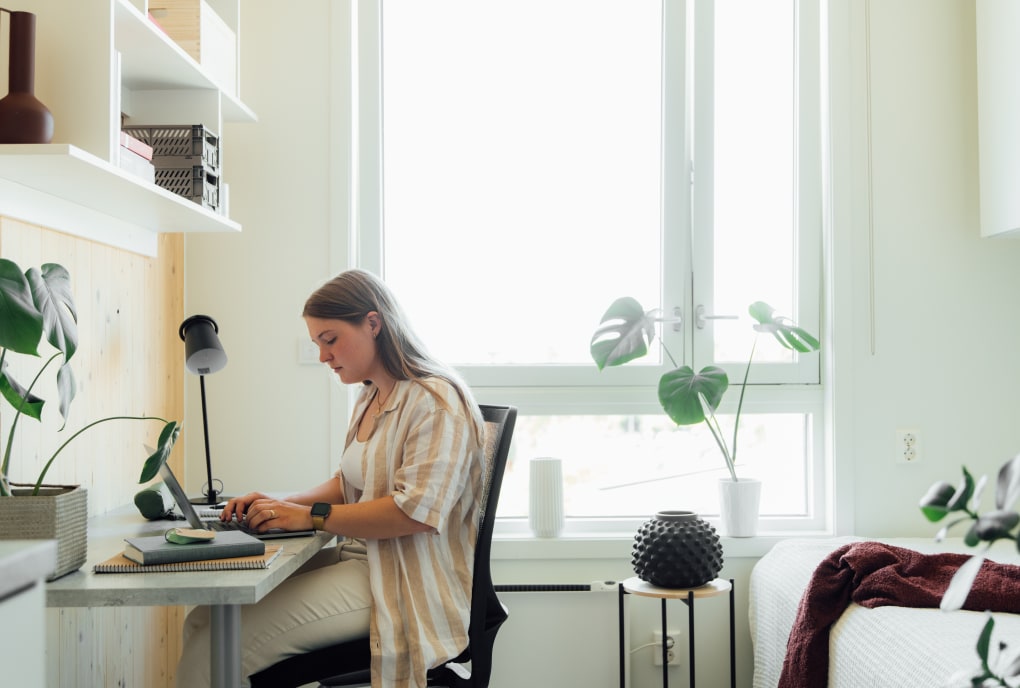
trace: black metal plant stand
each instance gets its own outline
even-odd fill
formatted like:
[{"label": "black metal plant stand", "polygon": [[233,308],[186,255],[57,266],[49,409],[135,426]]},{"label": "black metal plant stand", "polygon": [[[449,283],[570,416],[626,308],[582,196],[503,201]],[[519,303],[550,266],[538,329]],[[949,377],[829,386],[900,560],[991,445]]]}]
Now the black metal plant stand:
[{"label": "black metal plant stand", "polygon": [[658,587],[633,576],[619,584],[618,618],[619,628],[619,656],[620,688],[626,688],[624,595],[631,594],[659,599],[661,604],[662,660],[662,688],[668,688],[667,603],[668,599],[678,599],[688,606],[688,645],[689,687],[695,688],[695,599],[702,597],[710,597],[729,592],[729,602],[730,688],[736,688],[734,581],[717,578],[697,588],[675,589]]}]

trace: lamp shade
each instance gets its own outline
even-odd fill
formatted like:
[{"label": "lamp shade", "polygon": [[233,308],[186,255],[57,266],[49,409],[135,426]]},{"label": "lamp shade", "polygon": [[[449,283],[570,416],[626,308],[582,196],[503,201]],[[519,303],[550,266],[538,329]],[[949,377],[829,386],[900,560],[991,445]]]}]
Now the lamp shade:
[{"label": "lamp shade", "polygon": [[227,364],[227,357],[218,337],[218,327],[216,323],[211,317],[204,315],[195,315],[186,319],[180,326],[179,335],[185,343],[186,367],[189,372],[198,375],[204,375],[214,373],[222,369]]}]

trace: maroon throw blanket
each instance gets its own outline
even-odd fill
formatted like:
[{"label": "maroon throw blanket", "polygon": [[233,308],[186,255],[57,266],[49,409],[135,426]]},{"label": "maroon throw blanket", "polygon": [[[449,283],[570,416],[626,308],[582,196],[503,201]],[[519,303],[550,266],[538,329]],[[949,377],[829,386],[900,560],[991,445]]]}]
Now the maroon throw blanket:
[{"label": "maroon throw blanket", "polygon": [[[859,542],[843,546],[830,553],[817,567],[801,600],[789,640],[778,688],[818,688],[827,685],[829,664],[829,631],[851,602],[870,608],[885,606],[937,608],[956,570],[972,555],[947,553],[927,555],[911,550],[875,542]],[[985,560],[964,605],[964,609],[980,611],[987,610],[1020,613],[1020,567],[996,563]]]}]

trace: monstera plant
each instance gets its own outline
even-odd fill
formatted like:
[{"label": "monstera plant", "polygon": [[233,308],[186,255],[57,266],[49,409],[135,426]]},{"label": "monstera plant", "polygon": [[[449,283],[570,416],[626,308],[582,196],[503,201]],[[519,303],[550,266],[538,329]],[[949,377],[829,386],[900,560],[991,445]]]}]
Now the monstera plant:
[{"label": "monstera plant", "polygon": [[[920,500],[921,511],[930,522],[937,522],[952,517],[937,533],[936,540],[941,541],[954,526],[970,523],[963,542],[970,547],[982,547],[979,551],[960,567],[954,575],[940,603],[940,608],[949,611],[962,609],[992,543],[1001,540],[1013,541],[1020,550],[1020,515],[1015,508],[1020,497],[1020,454],[1000,467],[995,487],[994,509],[983,514],[978,511],[981,498],[987,483],[987,475],[976,481],[966,467],[962,467],[962,477],[957,487],[945,481],[936,482]],[[1004,642],[994,646],[991,640],[995,619],[990,615],[975,645],[980,662],[977,670],[964,670],[952,678],[952,685],[969,686],[1002,686],[1009,687],[1020,685],[1020,647],[1014,647],[1012,653]],[[993,656],[993,646],[997,651]]]},{"label": "monstera plant", "polygon": [[[715,413],[729,386],[729,380],[725,370],[716,366],[707,366],[696,372],[688,365],[679,366],[660,338],[660,344],[674,368],[661,376],[657,390],[658,399],[667,416],[678,425],[691,425],[704,422],[710,430],[721,453],[732,481],[737,482],[736,468],[738,431],[743,403],[757,342],[756,334],[745,369],[735,416],[731,443],[727,442]],[[656,324],[673,321],[656,310],[645,311],[636,298],[625,297],[615,300],[602,317],[601,324],[591,338],[590,353],[599,369],[621,365],[646,355],[657,334]],[[749,312],[755,323],[753,327],[756,333],[767,333],[785,348],[802,353],[818,351],[819,340],[787,318],[775,314],[775,309],[760,300],[750,305]]]},{"label": "monstera plant", "polygon": [[[0,428],[0,497],[13,496],[8,474],[18,424],[24,417],[41,421],[46,402],[33,391],[47,370],[55,370],[59,412],[66,423],[70,406],[75,394],[75,383],[70,363],[77,349],[77,310],[72,296],[69,272],[61,265],[49,263],[23,271],[11,260],[0,258],[0,394],[10,408],[5,441],[2,422]],[[87,430],[99,424],[115,420],[152,420],[164,423],[155,452],[149,458],[149,463],[166,461],[180,431],[178,422],[147,416],[113,416],[88,423],[62,441],[46,462],[34,482],[33,495],[38,494],[47,473],[56,458],[70,442]],[[28,374],[27,385],[16,379],[9,361],[15,356],[32,357],[42,361],[37,370]],[[52,350],[44,360],[39,348],[47,346]],[[63,424],[57,432],[64,432]]]}]

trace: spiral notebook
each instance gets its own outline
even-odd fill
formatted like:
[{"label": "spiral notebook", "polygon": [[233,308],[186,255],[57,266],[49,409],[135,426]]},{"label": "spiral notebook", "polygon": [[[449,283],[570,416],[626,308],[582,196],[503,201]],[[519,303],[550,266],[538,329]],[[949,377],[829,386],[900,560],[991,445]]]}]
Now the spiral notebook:
[{"label": "spiral notebook", "polygon": [[282,553],[283,547],[279,545],[267,545],[263,555],[160,564],[142,565],[127,559],[123,554],[119,554],[95,565],[93,569],[95,573],[175,572],[190,571],[209,571],[265,569]]}]

